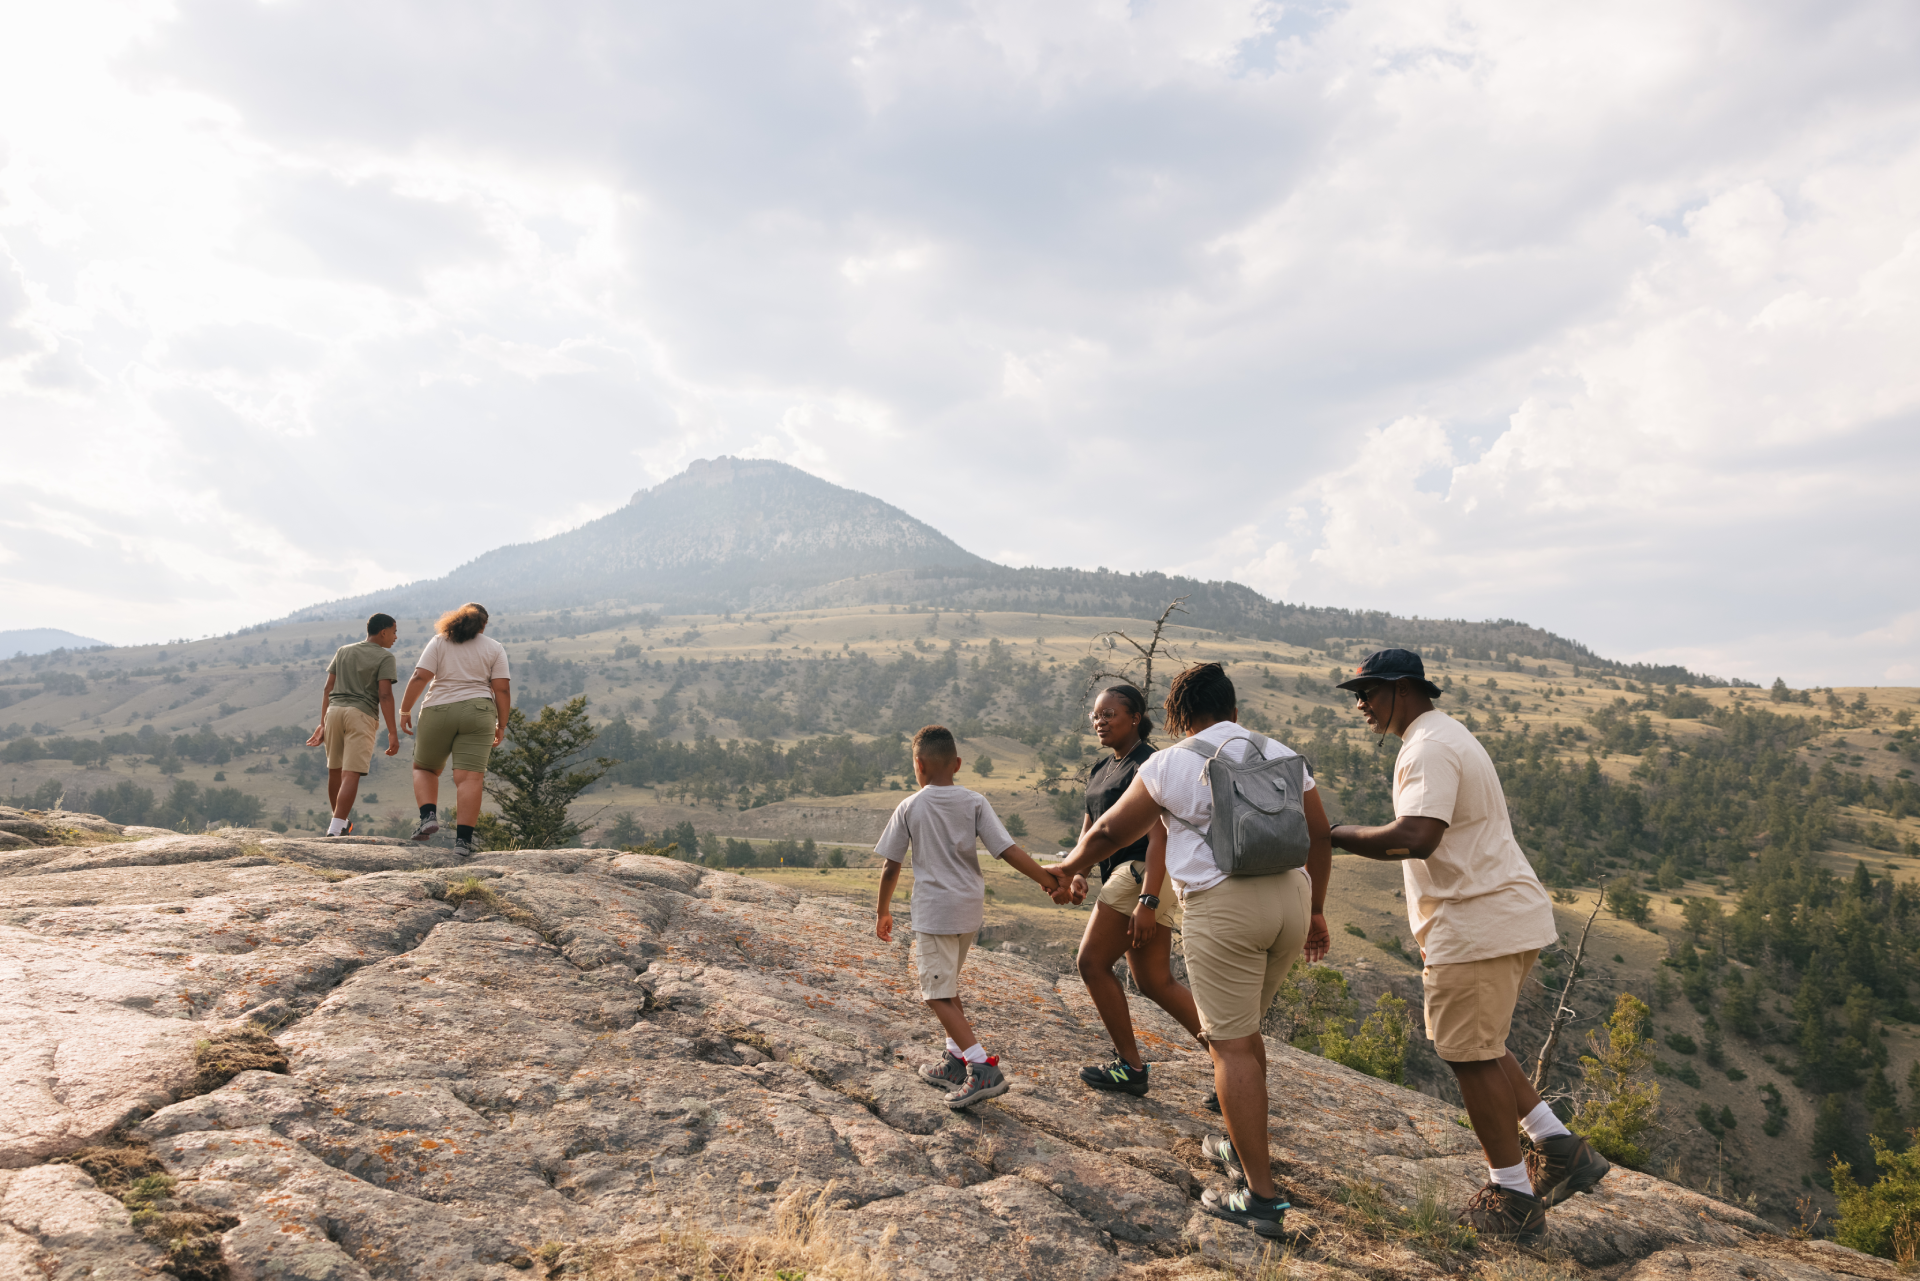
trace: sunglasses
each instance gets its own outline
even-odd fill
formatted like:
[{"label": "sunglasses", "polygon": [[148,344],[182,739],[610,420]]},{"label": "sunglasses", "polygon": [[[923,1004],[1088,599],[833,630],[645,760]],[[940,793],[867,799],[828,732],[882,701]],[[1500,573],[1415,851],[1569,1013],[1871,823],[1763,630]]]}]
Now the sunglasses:
[{"label": "sunglasses", "polygon": [[1376,694],[1390,690],[1396,682],[1381,682],[1360,690],[1354,691],[1354,697],[1356,704],[1369,702]]}]

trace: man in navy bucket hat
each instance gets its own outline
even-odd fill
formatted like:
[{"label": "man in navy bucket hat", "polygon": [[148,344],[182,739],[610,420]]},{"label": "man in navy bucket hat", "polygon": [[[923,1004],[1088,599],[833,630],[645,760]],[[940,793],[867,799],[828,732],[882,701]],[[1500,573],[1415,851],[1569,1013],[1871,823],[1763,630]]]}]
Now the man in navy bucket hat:
[{"label": "man in navy bucket hat", "polygon": [[[1374,860],[1402,862],[1409,925],[1422,950],[1426,1032],[1457,1078],[1470,1120],[1486,1156],[1490,1181],[1469,1202],[1462,1217],[1483,1236],[1529,1243],[1542,1239],[1547,1208],[1596,1185],[1611,1167],[1582,1137],[1570,1133],[1538,1095],[1506,1044],[1519,992],[1541,949],[1558,939],[1551,901],[1514,837],[1499,777],[1486,750],[1464,726],[1432,705],[1444,692],[1426,677],[1421,657],[1405,649],[1385,649],[1370,655],[1340,688],[1351,691],[1370,730],[1402,739],[1393,776],[1394,822],[1385,826],[1334,825],[1333,846]],[[1534,1171],[1530,1174],[1515,1131],[1517,1121],[1535,1147]]]}]

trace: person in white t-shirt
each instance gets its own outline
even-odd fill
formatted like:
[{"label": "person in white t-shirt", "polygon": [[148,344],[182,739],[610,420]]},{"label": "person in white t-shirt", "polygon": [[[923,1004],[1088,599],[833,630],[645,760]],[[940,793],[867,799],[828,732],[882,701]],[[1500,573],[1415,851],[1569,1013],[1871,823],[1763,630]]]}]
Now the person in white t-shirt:
[{"label": "person in white t-shirt", "polygon": [[[1210,1135],[1202,1142],[1202,1151],[1247,1183],[1223,1196],[1209,1188],[1200,1202],[1207,1213],[1251,1228],[1266,1238],[1282,1236],[1286,1204],[1270,1176],[1265,1046],[1258,1025],[1296,958],[1319,961],[1331,947],[1323,911],[1331,865],[1327,818],[1310,774],[1306,777],[1302,801],[1310,839],[1307,866],[1275,875],[1228,877],[1217,864],[1207,838],[1213,814],[1213,793],[1204,778],[1207,761],[1190,751],[1168,748],[1143,761],[1127,793],[1086,829],[1068,859],[1052,869],[1062,879],[1086,870],[1139,838],[1158,822],[1166,828],[1166,869],[1183,909],[1183,943],[1191,992],[1214,1065],[1216,1091],[1229,1138]],[[1270,760],[1296,755],[1291,748],[1239,727],[1235,688],[1218,663],[1189,667],[1172,682],[1165,704],[1168,729],[1227,759],[1240,760],[1257,747]]]},{"label": "person in white t-shirt", "polygon": [[[438,801],[441,774],[451,761],[456,792],[456,852],[465,858],[474,852],[474,830],[480,812],[491,751],[502,741],[511,711],[510,671],[505,646],[483,634],[490,615],[480,604],[470,602],[444,615],[415,665],[403,697],[401,731],[414,736],[413,779],[420,820],[411,838],[422,842],[439,830]],[[425,699],[416,733],[412,718],[412,707],[424,691]]]},{"label": "person in white t-shirt", "polygon": [[[1519,992],[1541,950],[1559,938],[1550,899],[1514,836],[1503,791],[1491,757],[1470,731],[1432,705],[1443,692],[1427,678],[1419,655],[1391,648],[1371,655],[1341,688],[1351,690],[1370,729],[1402,738],[1393,774],[1394,823],[1384,826],[1339,825],[1332,829],[1333,846],[1371,859],[1402,862],[1409,925],[1422,950],[1426,1029],[1438,1056],[1451,1067],[1487,1161],[1490,1181],[1469,1203],[1463,1217],[1483,1236],[1535,1242],[1544,1233],[1545,1209],[1600,1182],[1610,1164],[1555,1117],[1506,1045]],[[1516,1133],[1516,1120],[1540,1153],[1537,1175],[1529,1176]]]}]

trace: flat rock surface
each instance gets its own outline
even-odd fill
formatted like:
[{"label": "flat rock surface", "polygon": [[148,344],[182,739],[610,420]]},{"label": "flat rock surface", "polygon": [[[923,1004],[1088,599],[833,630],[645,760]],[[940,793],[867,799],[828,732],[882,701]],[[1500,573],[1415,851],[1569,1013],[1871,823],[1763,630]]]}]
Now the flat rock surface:
[{"label": "flat rock surface", "polygon": [[[378,841],[292,840],[258,832],[0,849],[0,1276],[159,1277],[164,1259],[130,1232],[126,1211],[58,1157],[128,1126],[178,1180],[175,1194],[238,1219],[223,1244],[234,1277],[459,1279],[525,1277],[544,1244],[634,1240],[694,1230],[718,1237],[768,1231],[793,1193],[815,1200],[827,1229],[890,1277],[1170,1277],[1252,1269],[1262,1250],[1251,1234],[1198,1213],[1201,1189],[1226,1186],[1197,1151],[1218,1120],[1200,1108],[1212,1078],[1206,1059],[1173,1022],[1136,996],[1134,1017],[1152,1058],[1153,1092],[1143,1100],[1088,1092],[1076,1071],[1112,1053],[1081,985],[1021,956],[976,950],[963,980],[968,1009],[1014,1089],[971,1113],[952,1113],[914,1069],[938,1053],[939,1032],[916,998],[906,933],[889,945],[872,936],[870,904],[813,896],[667,859],[583,850],[490,853],[454,867],[447,852]],[[1295,1274],[1436,1275],[1461,1268],[1392,1238],[1361,1239],[1341,1208],[1348,1187],[1370,1182],[1390,1204],[1409,1208],[1425,1193],[1456,1209],[1485,1177],[1473,1137],[1440,1102],[1272,1043],[1272,1160],[1311,1238],[1288,1261]],[[1834,1247],[1787,1241],[1738,1208],[1622,1169],[1551,1214],[1547,1256],[1566,1274],[1796,1278],[1894,1275],[1890,1265]],[[271,1029],[290,1057],[290,1073],[244,1072],[211,1093],[193,1094],[193,1043],[251,1019]]]}]

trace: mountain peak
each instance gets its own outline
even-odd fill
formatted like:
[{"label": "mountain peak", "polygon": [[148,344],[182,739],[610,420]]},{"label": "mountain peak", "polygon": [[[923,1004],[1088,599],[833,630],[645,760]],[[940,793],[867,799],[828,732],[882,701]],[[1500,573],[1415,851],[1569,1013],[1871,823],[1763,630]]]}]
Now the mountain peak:
[{"label": "mountain peak", "polygon": [[682,472],[658,485],[636,491],[627,505],[632,506],[643,501],[648,495],[679,487],[712,487],[778,477],[797,477],[823,485],[829,484],[789,464],[769,459],[751,459],[728,456],[721,456],[713,459],[696,459]]}]

